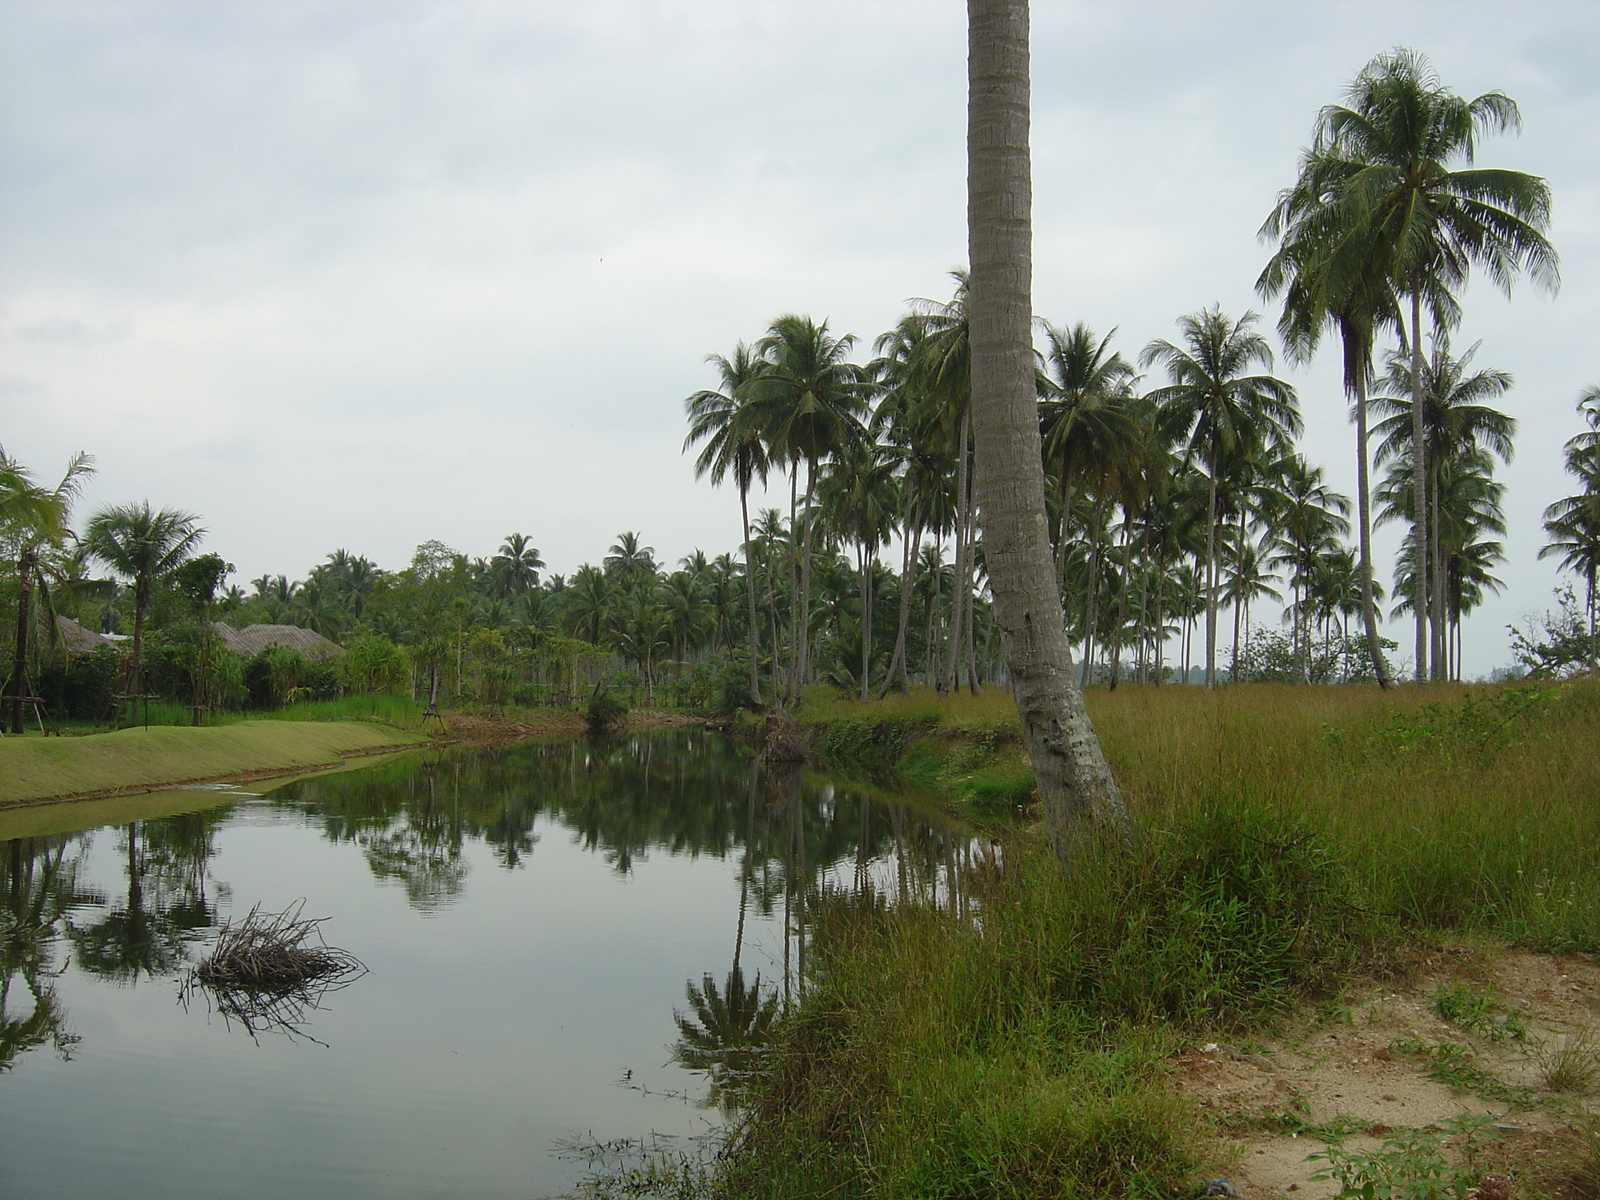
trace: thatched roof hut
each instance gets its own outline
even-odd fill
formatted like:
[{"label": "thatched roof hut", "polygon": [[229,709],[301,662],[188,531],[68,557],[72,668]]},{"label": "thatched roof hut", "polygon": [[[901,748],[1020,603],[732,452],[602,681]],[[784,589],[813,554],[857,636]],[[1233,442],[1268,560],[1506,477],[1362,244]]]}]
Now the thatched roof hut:
[{"label": "thatched roof hut", "polygon": [[90,655],[102,647],[120,648],[127,639],[104,635],[86,627],[69,617],[56,615],[56,624],[61,643],[70,657]]},{"label": "thatched roof hut", "polygon": [[283,646],[297,651],[313,663],[344,654],[345,649],[315,631],[291,625],[271,624],[256,624],[237,630],[222,622],[213,622],[213,630],[229,651],[247,657],[252,657],[273,646]]}]

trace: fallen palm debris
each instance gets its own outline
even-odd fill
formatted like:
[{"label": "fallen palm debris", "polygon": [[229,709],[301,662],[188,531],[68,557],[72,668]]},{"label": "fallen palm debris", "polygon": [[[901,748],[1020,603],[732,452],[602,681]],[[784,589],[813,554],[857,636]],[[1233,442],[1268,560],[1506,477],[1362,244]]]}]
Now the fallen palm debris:
[{"label": "fallen palm debris", "polygon": [[270,1029],[310,1038],[304,1029],[306,1015],[320,1008],[326,993],[343,988],[367,972],[364,964],[351,953],[327,944],[319,928],[328,918],[303,918],[303,900],[278,913],[263,913],[258,904],[241,920],[222,925],[215,950],[184,976],[179,999],[187,1007],[197,987],[207,992],[226,1022],[237,1021],[253,1036]]}]

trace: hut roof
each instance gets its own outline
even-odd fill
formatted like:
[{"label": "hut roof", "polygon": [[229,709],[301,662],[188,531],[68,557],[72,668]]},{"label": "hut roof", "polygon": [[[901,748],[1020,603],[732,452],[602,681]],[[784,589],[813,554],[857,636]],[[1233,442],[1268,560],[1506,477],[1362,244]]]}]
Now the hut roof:
[{"label": "hut roof", "polygon": [[69,656],[78,656],[92,654],[102,646],[117,647],[121,639],[112,638],[87,628],[71,618],[63,615],[56,615],[56,623],[59,635]]},{"label": "hut roof", "polygon": [[316,662],[345,653],[344,649],[315,631],[291,625],[271,624],[256,624],[237,630],[222,622],[214,622],[213,627],[218,637],[230,651],[248,657],[252,657],[273,646],[283,646],[297,651],[311,661]]}]

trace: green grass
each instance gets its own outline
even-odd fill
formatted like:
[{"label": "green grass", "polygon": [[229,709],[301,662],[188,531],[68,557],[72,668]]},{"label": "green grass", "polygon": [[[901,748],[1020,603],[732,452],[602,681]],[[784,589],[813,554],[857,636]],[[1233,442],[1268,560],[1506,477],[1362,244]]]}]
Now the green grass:
[{"label": "green grass", "polygon": [[[1334,993],[1360,972],[1381,969],[1401,940],[1477,931],[1540,950],[1600,951],[1600,684],[1542,687],[1319,688],[1280,686],[1127,688],[1089,693],[1090,713],[1136,822],[1132,846],[1105,848],[1060,872],[1037,825],[1016,825],[995,857],[970,871],[964,909],[837,899],[823,905],[814,933],[808,994],[782,1023],[770,1073],[720,1157],[713,1194],[775,1199],[1174,1195],[1205,1176],[1203,1124],[1162,1085],[1162,1059],[1176,1038],[1245,1025]],[[1010,697],[993,688],[981,697],[892,696],[879,706],[809,694],[799,713],[825,757],[865,765],[890,763],[969,805],[1021,753]],[[1408,1047],[1445,1081],[1509,1101],[1526,1097],[1444,1043]],[[1437,1006],[1470,1027],[1497,1021],[1494,999],[1463,992],[1437,995]],[[1013,800],[1024,785],[1013,778],[994,792]]]},{"label": "green grass", "polygon": [[0,739],[0,806],[69,796],[132,791],[248,773],[300,770],[339,761],[342,756],[423,741],[419,735],[367,722],[277,721],[242,721],[218,728],[163,727],[137,728],[81,737]]},{"label": "green grass", "polygon": [[[1600,793],[1600,682],[1570,684],[1402,687],[1385,694],[1376,688],[1249,685],[1213,691],[1179,686],[1090,690],[1088,703],[1101,743],[1137,822],[1156,829],[1220,804],[1246,803],[1318,832],[1346,865],[1354,903],[1417,928],[1482,930],[1535,950],[1600,952],[1600,807],[1591,800]],[[979,808],[999,809],[1022,799],[1027,789],[1015,715],[1008,694],[992,687],[981,696],[892,695],[880,706],[808,694],[800,718],[818,730],[813,744],[827,757],[850,762],[835,744],[848,741],[859,761],[884,753],[911,778]]]},{"label": "green grass", "polygon": [[[218,727],[260,720],[304,721],[376,720],[407,729],[420,730],[422,706],[406,695],[374,694],[296,703],[278,709],[225,711],[206,713],[204,727]],[[120,726],[130,728],[192,726],[192,713],[188,707],[177,702],[159,700],[148,702],[148,712],[142,702],[123,716]],[[88,722],[63,721],[60,728],[69,735],[105,732],[105,727]],[[24,735],[30,737],[40,736],[37,726],[29,726]]]}]

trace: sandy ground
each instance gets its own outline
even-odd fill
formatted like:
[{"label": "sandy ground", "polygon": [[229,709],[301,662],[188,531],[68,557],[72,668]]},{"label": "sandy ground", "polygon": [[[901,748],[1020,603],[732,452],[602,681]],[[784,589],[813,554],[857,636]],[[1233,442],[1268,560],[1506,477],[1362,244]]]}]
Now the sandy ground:
[{"label": "sandy ground", "polygon": [[[1571,1043],[1586,1062],[1600,1049],[1600,964],[1586,956],[1553,956],[1462,947],[1412,955],[1401,983],[1376,984],[1324,1008],[1314,1021],[1285,1026],[1273,1037],[1233,1044],[1208,1043],[1187,1048],[1172,1060],[1174,1085],[1216,1124],[1232,1164],[1224,1175],[1244,1200],[1290,1197],[1313,1200],[1337,1194],[1337,1182],[1310,1179],[1323,1164],[1305,1160],[1326,1147],[1315,1126],[1343,1125],[1345,1150],[1370,1153],[1406,1129],[1427,1129],[1465,1113],[1491,1117],[1495,1137],[1476,1158],[1472,1173],[1499,1171],[1512,1176],[1512,1197],[1569,1200],[1592,1194],[1572,1178],[1579,1134],[1597,1109],[1597,1094],[1553,1093],[1545,1084],[1551,1053]],[[1493,1011],[1465,1026],[1440,1019],[1430,1002],[1440,988],[1455,986],[1494,1000]],[[1476,1089],[1459,1089],[1430,1076],[1430,1061],[1411,1043],[1446,1044],[1478,1079]],[[1460,1158],[1459,1139],[1445,1138],[1446,1149]],[[1483,1200],[1495,1195],[1492,1179]]]}]

